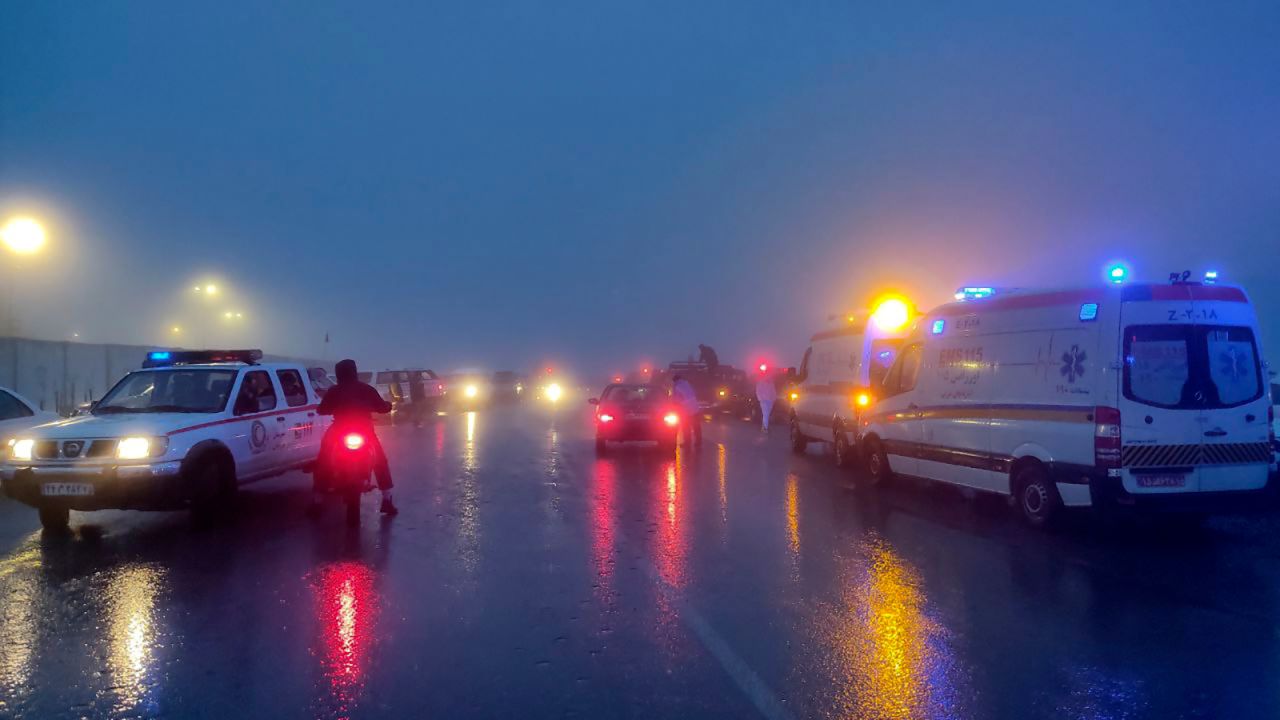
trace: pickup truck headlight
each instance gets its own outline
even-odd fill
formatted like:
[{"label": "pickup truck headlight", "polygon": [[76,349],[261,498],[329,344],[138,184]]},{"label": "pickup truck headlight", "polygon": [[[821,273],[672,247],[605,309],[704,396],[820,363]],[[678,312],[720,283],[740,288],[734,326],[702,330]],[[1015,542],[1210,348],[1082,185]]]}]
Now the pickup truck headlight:
[{"label": "pickup truck headlight", "polygon": [[11,458],[15,460],[30,461],[32,457],[34,445],[34,440],[29,438],[25,438],[12,441],[10,446],[11,452]]},{"label": "pickup truck headlight", "polygon": [[168,438],[126,437],[118,440],[116,455],[117,459],[128,460],[134,460],[160,456],[167,450]]}]

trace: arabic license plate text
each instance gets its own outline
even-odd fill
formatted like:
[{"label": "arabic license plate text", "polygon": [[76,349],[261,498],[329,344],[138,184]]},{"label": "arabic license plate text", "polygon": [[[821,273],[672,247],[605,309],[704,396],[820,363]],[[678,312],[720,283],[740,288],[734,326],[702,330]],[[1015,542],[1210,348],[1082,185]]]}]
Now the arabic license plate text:
[{"label": "arabic license plate text", "polygon": [[41,486],[41,494],[44,496],[88,496],[94,494],[94,485],[86,483],[46,483]]},{"label": "arabic license plate text", "polygon": [[1186,474],[1150,474],[1137,476],[1137,483],[1139,487],[1156,488],[1165,488],[1186,487]]}]

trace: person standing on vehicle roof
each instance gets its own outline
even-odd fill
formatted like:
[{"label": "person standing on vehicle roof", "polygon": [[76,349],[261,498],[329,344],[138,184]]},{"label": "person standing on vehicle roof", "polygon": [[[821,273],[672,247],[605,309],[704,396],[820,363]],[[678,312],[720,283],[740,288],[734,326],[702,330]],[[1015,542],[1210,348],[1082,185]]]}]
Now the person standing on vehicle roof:
[{"label": "person standing on vehicle roof", "polygon": [[715,350],[711,347],[704,344],[699,344],[699,361],[707,366],[708,370],[713,372],[719,367],[718,356]]},{"label": "person standing on vehicle roof", "polygon": [[682,421],[686,428],[685,435],[686,443],[697,445],[702,445],[702,431],[700,415],[700,409],[694,388],[683,376],[676,374],[673,378],[672,395],[681,409]]},{"label": "person standing on vehicle roof", "polygon": [[[333,415],[335,422],[363,433],[369,440],[374,457],[374,473],[382,496],[380,512],[387,515],[396,515],[398,511],[393,502],[392,493],[393,484],[386,455],[376,435],[372,418],[373,413],[385,414],[391,412],[393,406],[381,397],[375,388],[359,380],[356,362],[351,359],[344,359],[335,365],[337,383],[327,391],[320,403],[317,412],[322,415]],[[317,504],[321,501],[318,491],[312,501]]]},{"label": "person standing on vehicle roof", "polygon": [[770,417],[773,406],[777,398],[777,388],[774,380],[769,374],[766,367],[762,366],[756,385],[756,395],[760,408],[762,420],[762,432],[768,435]]}]

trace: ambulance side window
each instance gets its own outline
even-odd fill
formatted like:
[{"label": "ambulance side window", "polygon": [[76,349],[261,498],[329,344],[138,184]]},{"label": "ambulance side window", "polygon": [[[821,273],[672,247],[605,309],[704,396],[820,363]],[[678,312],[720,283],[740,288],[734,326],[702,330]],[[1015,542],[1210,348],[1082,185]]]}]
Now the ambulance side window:
[{"label": "ambulance side window", "polygon": [[803,383],[807,380],[809,373],[809,363],[812,353],[812,347],[810,347],[805,350],[799,370],[796,378],[796,382]]},{"label": "ambulance side window", "polygon": [[241,415],[274,410],[278,403],[276,391],[267,372],[262,369],[245,373],[235,405],[234,414]]},{"label": "ambulance side window", "polygon": [[291,407],[297,407],[307,404],[308,396],[300,371],[289,369],[277,370],[277,378],[283,391],[287,405]]},{"label": "ambulance side window", "polygon": [[922,354],[921,345],[917,344],[909,347],[903,352],[901,364],[902,368],[898,392],[907,392],[915,389],[918,379],[921,366]]},{"label": "ambulance side window", "polygon": [[915,389],[919,374],[922,352],[920,344],[915,344],[903,350],[885,378],[882,388],[882,396],[889,397]]}]

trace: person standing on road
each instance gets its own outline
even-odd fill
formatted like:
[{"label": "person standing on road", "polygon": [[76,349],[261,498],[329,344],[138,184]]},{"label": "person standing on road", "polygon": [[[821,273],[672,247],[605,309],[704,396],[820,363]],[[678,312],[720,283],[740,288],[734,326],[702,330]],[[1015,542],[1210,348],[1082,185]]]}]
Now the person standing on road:
[{"label": "person standing on road", "polygon": [[777,398],[777,389],[773,378],[769,376],[767,369],[762,369],[756,384],[756,395],[761,412],[762,432],[768,435],[770,417],[773,406]]},{"label": "person standing on road", "polygon": [[[382,496],[380,512],[387,515],[396,515],[398,511],[393,502],[392,495],[393,483],[386,454],[377,437],[372,418],[373,413],[385,414],[391,412],[392,405],[382,398],[374,387],[359,380],[356,362],[350,359],[344,359],[335,365],[337,383],[326,392],[316,411],[321,415],[332,415],[335,419],[335,425],[342,425],[360,431],[367,437],[374,455],[374,473]],[[313,509],[320,503],[318,491],[313,499]],[[322,451],[322,457],[328,454]]]},{"label": "person standing on road", "polygon": [[702,445],[702,432],[700,410],[695,390],[689,382],[680,375],[674,375],[673,380],[672,395],[681,409],[682,422],[685,426],[685,439],[687,444]]}]

